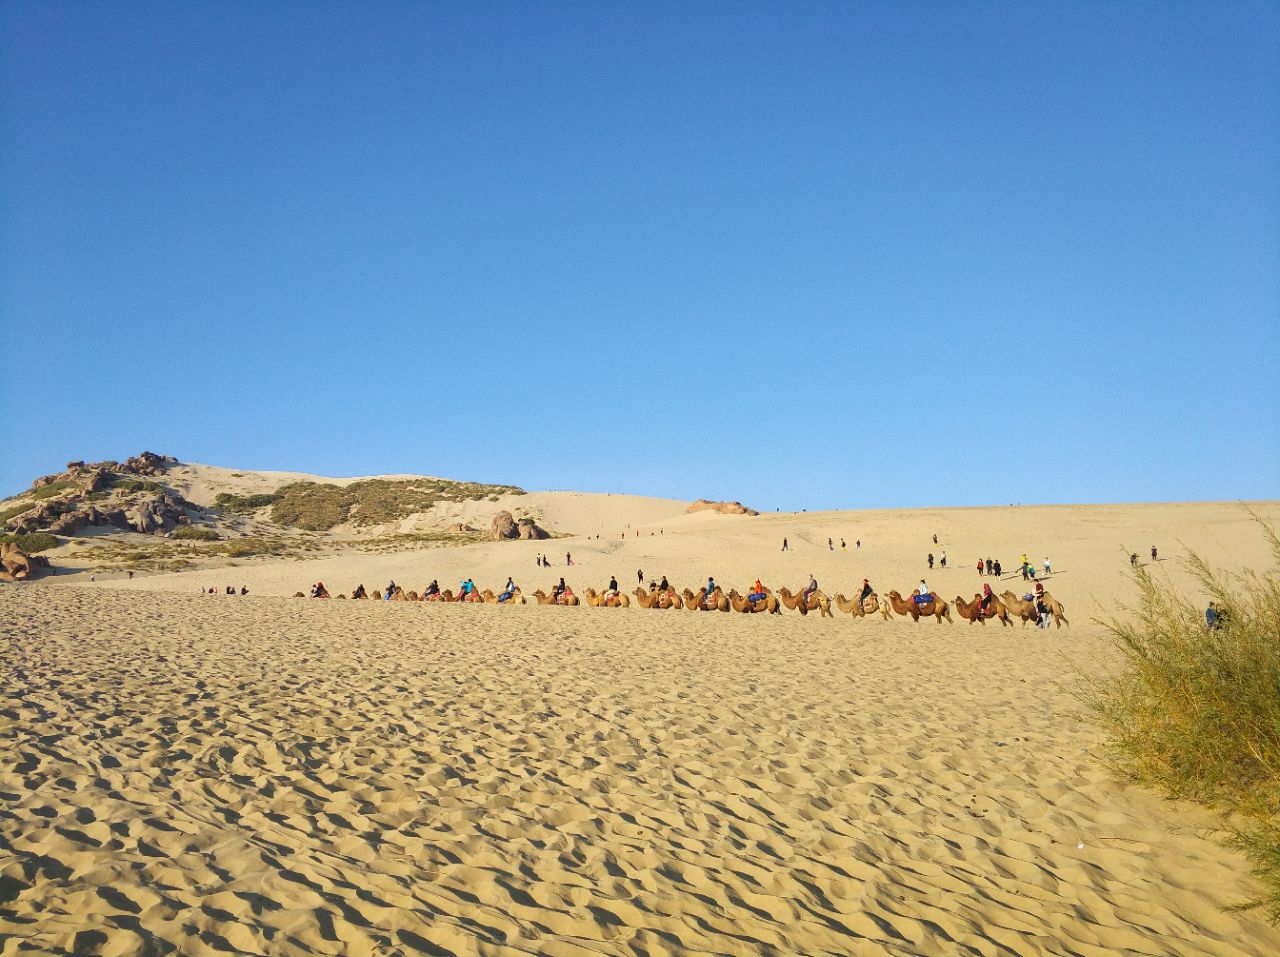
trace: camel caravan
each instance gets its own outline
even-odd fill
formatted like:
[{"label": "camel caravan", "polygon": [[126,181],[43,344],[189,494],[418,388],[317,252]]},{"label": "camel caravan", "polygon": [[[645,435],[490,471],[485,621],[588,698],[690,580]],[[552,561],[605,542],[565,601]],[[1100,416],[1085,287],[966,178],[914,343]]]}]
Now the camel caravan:
[{"label": "camel caravan", "polygon": [[[817,588],[817,582],[811,575],[808,584],[795,592],[783,586],[775,592],[757,579],[743,595],[732,587],[727,593],[712,578],[696,590],[677,588],[666,580],[651,582],[648,589],[637,586],[630,595],[619,589],[616,577],[600,590],[588,586],[580,599],[562,577],[549,593],[539,589],[531,594],[536,604],[574,607],[583,604],[595,608],[627,608],[635,605],[644,609],[780,614],[785,610],[834,618],[832,607],[854,618],[909,619],[915,623],[932,618],[937,623],[952,622],[952,605],[959,617],[973,625],[993,621],[1010,628],[1017,621],[1042,628],[1070,626],[1062,605],[1037,582],[1035,592],[1019,597],[1008,590],[997,596],[988,585],[970,600],[958,595],[950,604],[923,582],[907,596],[893,589],[882,600],[866,578],[854,599],[837,592],[833,600]],[[407,602],[442,602],[472,604],[522,605],[528,601],[511,578],[499,592],[478,588],[471,579],[461,581],[457,590],[441,589],[434,579],[419,592],[405,589],[391,581],[385,589],[368,592],[361,583],[349,598]],[[330,598],[329,592],[321,581],[312,586],[310,598]],[[300,591],[294,597],[307,597]]]},{"label": "camel caravan", "polygon": [[[650,583],[650,588],[636,587],[630,595],[619,589],[615,578],[599,590],[588,586],[580,599],[562,577],[549,593],[539,589],[531,594],[535,604],[574,607],[583,604],[595,608],[628,608],[634,605],[644,609],[734,612],[745,614],[781,614],[784,609],[804,615],[815,613],[821,618],[835,616],[831,607],[854,618],[890,620],[894,618],[952,623],[952,605],[961,619],[975,625],[995,620],[1003,627],[1012,627],[1015,621],[1040,627],[1069,625],[1062,605],[1038,584],[1036,592],[1021,598],[1007,591],[997,597],[988,587],[968,600],[958,595],[950,603],[931,590],[914,589],[907,597],[893,589],[882,599],[865,578],[860,592],[851,599],[838,592],[833,599],[817,588],[812,576],[808,584],[795,592],[784,586],[773,591],[757,579],[744,595],[732,587],[727,593],[712,579],[696,590],[678,589],[666,581]],[[519,587],[510,578],[502,590],[480,589],[468,578],[456,590],[442,589],[434,579],[420,591],[406,590],[392,582],[385,589],[368,591],[360,584],[349,597],[355,600],[513,605],[529,603]],[[321,581],[311,588],[310,598],[331,598]],[[293,597],[307,597],[301,591]]]}]

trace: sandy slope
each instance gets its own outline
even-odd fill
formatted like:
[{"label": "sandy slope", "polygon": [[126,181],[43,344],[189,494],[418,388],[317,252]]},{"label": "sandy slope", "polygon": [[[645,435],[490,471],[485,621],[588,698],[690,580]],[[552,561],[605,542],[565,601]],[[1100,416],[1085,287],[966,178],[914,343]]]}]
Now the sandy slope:
[{"label": "sandy slope", "polygon": [[[1265,540],[1239,505],[1207,504],[861,512],[743,517],[678,514],[682,503],[544,492],[570,527],[615,526],[599,537],[273,563],[120,582],[0,587],[0,735],[7,761],[0,767],[0,953],[367,954],[1038,954],[1265,955],[1280,950],[1280,937],[1256,917],[1219,909],[1256,893],[1242,858],[1201,836],[1207,817],[1116,782],[1096,761],[1097,733],[1078,717],[1072,690],[1109,660],[1103,629],[1089,620],[1130,597],[1125,548],[1175,557],[1190,545],[1234,571],[1267,566]],[[1053,558],[1052,588],[1073,622],[1064,631],[678,612],[308,601],[282,597],[321,577],[335,590],[472,574],[484,586],[513,573],[530,590],[565,573],[579,590],[615,575],[632,585],[636,568],[690,585],[710,574],[739,587],[759,573],[776,586],[815,573],[827,589],[850,592],[865,574],[880,588],[908,588],[945,547],[953,565],[928,577],[946,595],[977,591],[976,556]],[[200,586],[248,582],[248,598],[195,595]],[[535,570],[533,555],[569,550],[579,564]],[[1161,560],[1160,575],[1186,583],[1177,561]],[[1280,504],[1255,506],[1280,521]]]},{"label": "sandy slope", "polygon": [[1060,633],[591,609],[464,607],[147,594],[62,587],[0,590],[5,764],[0,768],[0,804],[6,848],[0,852],[0,952],[244,954],[1062,954],[1261,955],[1275,953],[1280,939],[1256,918],[1218,910],[1254,892],[1240,858],[1198,835],[1205,817],[1117,784],[1091,757],[1095,733],[1074,716],[1074,667],[1095,668],[1104,647],[1095,625]]}]

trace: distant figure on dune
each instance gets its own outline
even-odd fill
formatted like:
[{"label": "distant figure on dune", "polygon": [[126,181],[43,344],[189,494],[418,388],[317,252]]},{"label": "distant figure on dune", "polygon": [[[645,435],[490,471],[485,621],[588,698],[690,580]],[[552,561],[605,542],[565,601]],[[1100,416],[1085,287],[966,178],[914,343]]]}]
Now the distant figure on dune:
[{"label": "distant figure on dune", "polygon": [[788,551],[788,541],[785,536],[782,541],[782,551]]},{"label": "distant figure on dune", "polygon": [[643,584],[643,580],[644,578],[642,569],[637,569],[637,578],[638,584]]},{"label": "distant figure on dune", "polygon": [[566,566],[571,566],[573,563],[571,556],[571,553],[567,552],[566,555]]},{"label": "distant figure on dune", "polygon": [[937,545],[938,544],[938,540],[937,535],[935,532],[932,537],[932,540],[933,544]]},{"label": "distant figure on dune", "polygon": [[947,564],[947,558],[945,550],[943,550],[940,555],[940,561],[939,563],[941,568],[946,568]]},{"label": "distant figure on dune", "polygon": [[829,550],[834,550],[833,541],[829,536],[828,540],[828,544]]},{"label": "distant figure on dune", "polygon": [[847,546],[845,541],[842,537],[841,542],[841,548],[842,552],[847,551]]},{"label": "distant figure on dune", "polygon": [[1153,562],[1157,560],[1157,548],[1153,545],[1150,552],[1151,559]]},{"label": "distant figure on dune", "polygon": [[860,550],[861,548],[861,542],[859,538],[855,543],[856,550]]},{"label": "distant figure on dune", "polygon": [[983,560],[980,558],[977,562],[977,572],[981,577],[983,574],[983,568],[984,570]]},{"label": "distant figure on dune", "polygon": [[1000,577],[1002,573],[1002,569],[1001,564],[998,559],[993,562],[993,572],[996,577]]},{"label": "distant figure on dune", "polygon": [[987,558],[985,562],[986,569],[986,573],[989,577],[993,572],[993,563],[991,558]]},{"label": "distant figure on dune", "polygon": [[935,560],[932,552],[930,552],[927,557],[928,566],[931,571],[933,569]]},{"label": "distant figure on dune", "polygon": [[1050,559],[1046,556],[1043,562],[1043,566],[1044,574],[1047,576],[1051,574],[1051,566]]}]

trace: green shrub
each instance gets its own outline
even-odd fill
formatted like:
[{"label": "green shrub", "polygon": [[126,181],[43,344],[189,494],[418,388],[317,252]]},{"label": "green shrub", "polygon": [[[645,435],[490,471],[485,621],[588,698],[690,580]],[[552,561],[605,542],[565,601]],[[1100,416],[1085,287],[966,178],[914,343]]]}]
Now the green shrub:
[{"label": "green shrub", "polygon": [[57,546],[58,540],[54,535],[42,532],[36,532],[28,534],[16,535],[9,534],[0,536],[0,543],[16,543],[20,549],[29,554],[37,553]]},{"label": "green shrub", "polygon": [[19,515],[32,508],[33,503],[29,502],[11,506],[0,511],[0,522],[5,522]]},{"label": "green shrub", "polygon": [[185,525],[176,527],[171,533],[171,538],[179,540],[210,541],[216,541],[221,538],[215,530],[206,526],[190,525]]},{"label": "green shrub", "polygon": [[252,512],[264,507],[272,505],[280,499],[278,493],[259,493],[246,496],[241,496],[223,492],[217,495],[215,499],[216,506],[225,510],[236,512]]},{"label": "green shrub", "polygon": [[39,488],[35,488],[26,494],[37,500],[45,500],[56,496],[69,489],[77,487],[77,483],[72,479],[61,479]]},{"label": "green shrub", "polygon": [[1084,697],[1109,734],[1105,761],[1129,779],[1161,789],[1169,797],[1195,800],[1219,811],[1229,841],[1243,850],[1268,890],[1266,896],[1245,906],[1264,906],[1271,922],[1280,921],[1280,574],[1280,540],[1272,527],[1260,522],[1270,543],[1276,568],[1270,574],[1227,577],[1192,552],[1186,565],[1219,610],[1218,626],[1208,628],[1203,609],[1156,580],[1145,566],[1134,573],[1140,599],[1133,621],[1106,623],[1123,662],[1120,673],[1107,679],[1090,679]]},{"label": "green shrub", "polygon": [[509,486],[496,486],[436,479],[414,479],[406,480],[370,479],[340,486],[309,482],[291,483],[280,488],[270,516],[277,524],[315,531],[326,530],[347,522],[360,526],[390,523],[429,509],[441,501],[482,500],[493,494],[519,493],[519,489]]}]

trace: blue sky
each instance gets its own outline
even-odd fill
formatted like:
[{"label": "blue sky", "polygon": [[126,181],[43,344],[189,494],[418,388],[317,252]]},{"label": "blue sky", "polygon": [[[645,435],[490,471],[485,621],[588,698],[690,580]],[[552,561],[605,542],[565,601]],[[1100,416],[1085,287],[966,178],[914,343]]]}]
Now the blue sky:
[{"label": "blue sky", "polygon": [[76,458],[122,458],[145,448],[218,465],[342,474],[413,472],[547,488],[738,499],[764,509],[1257,498],[1280,496],[1280,12],[1275,3],[258,3],[112,4],[10,2],[0,6],[0,369],[10,398],[0,416],[0,494]]}]

